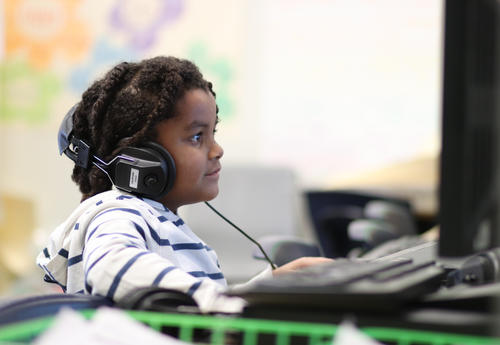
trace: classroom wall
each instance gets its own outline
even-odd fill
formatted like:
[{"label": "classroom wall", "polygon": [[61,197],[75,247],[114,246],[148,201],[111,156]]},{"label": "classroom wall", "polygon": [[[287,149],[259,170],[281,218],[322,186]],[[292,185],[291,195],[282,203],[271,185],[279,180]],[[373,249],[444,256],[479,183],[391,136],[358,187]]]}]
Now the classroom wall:
[{"label": "classroom wall", "polygon": [[[5,259],[0,261],[0,281],[7,277],[19,277],[31,267],[32,258],[46,238],[46,234],[67,216],[79,201],[78,189],[70,180],[72,162],[58,155],[56,140],[58,126],[66,111],[76,102],[89,83],[118,61],[136,60],[161,54],[192,59],[215,85],[221,120],[217,137],[225,151],[223,165],[281,166],[293,170],[301,188],[328,188],[346,177],[424,155],[436,155],[439,137],[441,1],[431,0],[215,0],[207,1],[185,0],[0,0],[0,242],[15,241],[26,244],[22,248],[24,261],[15,268]],[[16,217],[25,217],[27,221],[13,225]]]}]

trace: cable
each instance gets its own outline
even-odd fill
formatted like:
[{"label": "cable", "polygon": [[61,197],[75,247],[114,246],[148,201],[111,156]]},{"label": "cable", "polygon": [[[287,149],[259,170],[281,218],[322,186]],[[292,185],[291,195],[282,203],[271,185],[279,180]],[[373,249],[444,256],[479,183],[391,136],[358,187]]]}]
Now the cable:
[{"label": "cable", "polygon": [[271,266],[273,270],[277,268],[276,267],[275,265],[272,261],[259,243],[237,226],[228,219],[207,202],[205,202],[206,205],[219,216],[242,234],[248,239],[255,244],[256,244],[264,256]]}]

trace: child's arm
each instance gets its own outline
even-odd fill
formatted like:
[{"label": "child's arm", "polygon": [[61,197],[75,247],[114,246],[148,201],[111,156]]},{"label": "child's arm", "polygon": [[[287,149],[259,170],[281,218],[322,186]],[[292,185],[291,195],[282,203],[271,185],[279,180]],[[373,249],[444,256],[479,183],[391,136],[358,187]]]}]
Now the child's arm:
[{"label": "child's arm", "polygon": [[279,267],[272,271],[273,275],[277,275],[289,273],[310,266],[321,264],[329,263],[333,261],[333,259],[322,257],[302,257],[287,263]]},{"label": "child's arm", "polygon": [[192,296],[198,304],[202,312],[214,311],[229,312],[240,312],[245,302],[238,298],[230,298],[220,294],[225,290],[221,285],[209,279],[197,278],[180,269],[175,263],[176,257],[168,258],[168,250],[172,250],[167,246],[162,256],[149,250],[145,241],[143,229],[148,229],[147,224],[143,224],[139,227],[128,219],[113,219],[100,224],[90,224],[83,256],[85,276],[85,288],[88,293],[103,295],[118,301],[129,292],[136,288],[154,285],[184,292]]}]

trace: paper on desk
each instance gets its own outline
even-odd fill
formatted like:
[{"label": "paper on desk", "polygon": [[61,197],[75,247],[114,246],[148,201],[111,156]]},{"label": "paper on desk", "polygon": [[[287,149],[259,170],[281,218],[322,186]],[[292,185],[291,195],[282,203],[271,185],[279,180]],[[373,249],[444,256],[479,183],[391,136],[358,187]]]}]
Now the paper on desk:
[{"label": "paper on desk", "polygon": [[158,345],[184,345],[188,344],[167,335],[164,335],[134,320],[130,317],[120,310],[109,308],[99,308],[91,320],[87,320],[82,316],[73,310],[69,309],[63,309],[57,315],[51,327],[39,337],[35,340],[34,345],[52,345],[56,344],[75,345],[101,344],[112,345],[135,345],[139,344]]},{"label": "paper on desk", "polygon": [[333,345],[383,345],[369,337],[365,334],[358,330],[351,322],[345,321],[339,327],[337,331],[333,341]]}]

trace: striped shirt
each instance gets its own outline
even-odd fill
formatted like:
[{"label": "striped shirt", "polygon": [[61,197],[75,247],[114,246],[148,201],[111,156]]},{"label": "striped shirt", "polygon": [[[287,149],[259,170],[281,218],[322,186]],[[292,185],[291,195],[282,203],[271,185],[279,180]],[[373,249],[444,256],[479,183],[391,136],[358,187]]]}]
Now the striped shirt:
[{"label": "striped shirt", "polygon": [[99,194],[82,202],[69,218],[52,233],[49,243],[37,257],[37,263],[44,271],[49,280],[58,283],[67,293],[82,293],[106,296],[117,301],[135,288],[147,286],[157,286],[182,291],[192,296],[202,311],[216,311],[239,312],[244,304],[243,300],[223,295],[227,285],[219,264],[216,253],[191,231],[181,218],[156,201],[141,198],[116,190]]}]

